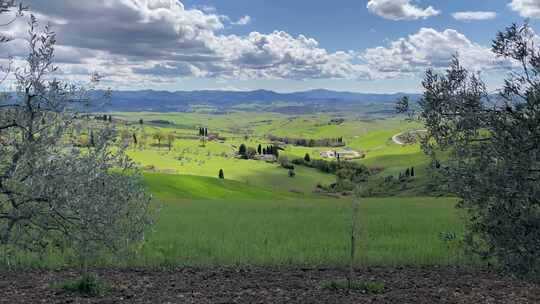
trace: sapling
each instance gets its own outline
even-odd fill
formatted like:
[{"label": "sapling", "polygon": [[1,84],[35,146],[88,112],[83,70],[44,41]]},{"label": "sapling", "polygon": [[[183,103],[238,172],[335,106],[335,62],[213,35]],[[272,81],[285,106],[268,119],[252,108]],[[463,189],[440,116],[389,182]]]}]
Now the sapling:
[{"label": "sapling", "polygon": [[357,237],[359,226],[359,209],[361,197],[361,187],[357,186],[354,192],[354,196],[352,200],[351,205],[350,242],[350,255],[349,272],[347,280],[349,289],[352,289],[354,281],[354,268],[356,256],[356,249]]}]

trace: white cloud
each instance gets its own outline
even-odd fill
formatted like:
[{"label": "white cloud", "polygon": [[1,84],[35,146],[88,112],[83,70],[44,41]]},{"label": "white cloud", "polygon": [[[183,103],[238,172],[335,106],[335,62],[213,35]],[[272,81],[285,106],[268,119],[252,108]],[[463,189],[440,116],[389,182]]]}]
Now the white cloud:
[{"label": "white cloud", "polygon": [[232,23],[232,24],[237,25],[246,25],[250,23],[251,23],[252,19],[249,15],[244,15],[246,16],[242,16],[238,21]]},{"label": "white cloud", "polygon": [[465,11],[463,12],[457,12],[452,14],[453,18],[460,21],[478,21],[495,19],[497,17],[497,13],[496,12],[484,11]]},{"label": "white cloud", "polygon": [[[363,65],[354,62],[356,54],[345,52],[329,52],[320,46],[316,40],[303,35],[293,36],[285,32],[275,32],[267,34],[253,32],[245,36],[223,34],[224,22],[230,22],[228,16],[219,15],[209,8],[189,9],[176,0],[98,0],[75,4],[72,0],[48,0],[46,4],[40,0],[29,0],[34,10],[38,12],[43,20],[51,23],[58,35],[57,59],[65,73],[95,70],[113,80],[132,81],[134,85],[142,81],[158,82],[173,81],[188,77],[244,78],[270,78],[303,80],[332,78],[365,79],[371,77]],[[20,37],[11,44],[13,54],[24,56],[25,22],[13,24],[13,34]],[[235,23],[241,25],[249,23],[252,17],[244,16]]]},{"label": "white cloud", "polygon": [[369,64],[372,69],[376,70],[385,77],[401,77],[405,75],[409,75],[421,73],[427,68],[446,68],[449,64],[453,55],[458,54],[464,66],[472,69],[485,71],[498,68],[500,63],[491,52],[489,48],[482,46],[471,41],[464,35],[453,29],[447,29],[441,32],[431,28],[421,28],[418,32],[405,38],[401,38],[392,42],[386,47],[380,47],[368,49],[361,55],[362,59]]},{"label": "white cloud", "polygon": [[372,13],[387,19],[398,21],[399,20],[409,20],[426,19],[440,14],[440,12],[431,6],[425,8],[421,8],[411,3],[411,0],[369,0],[367,4],[368,10]]},{"label": "white cloud", "polygon": [[536,0],[512,0],[512,1],[509,5],[510,8],[515,11],[519,13],[522,17],[531,18],[540,18],[540,1]]},{"label": "white cloud", "polygon": [[[105,76],[107,84],[116,87],[149,87],[166,83],[176,83],[186,78],[216,78],[216,80],[276,79],[295,80],[342,79],[351,80],[418,76],[428,67],[442,68],[447,66],[453,54],[459,53],[465,66],[485,70],[494,69],[496,60],[488,49],[471,41],[461,33],[450,29],[440,32],[426,27],[412,35],[394,41],[385,46],[359,51],[330,51],[321,46],[316,39],[303,35],[295,35],[282,31],[267,33],[252,32],[246,35],[225,35],[224,30],[231,20],[210,9],[187,8],[175,0],[98,0],[75,3],[71,0],[28,0],[42,21],[50,22],[58,35],[57,60],[66,79],[85,79],[92,70]],[[19,38],[5,46],[8,53],[22,58],[25,54],[26,23],[22,19],[9,29],[11,35]],[[410,1],[393,1],[410,6]],[[408,19],[412,14],[410,8],[406,8]],[[386,1],[371,1],[378,4]],[[247,15],[243,22],[250,21]]]}]

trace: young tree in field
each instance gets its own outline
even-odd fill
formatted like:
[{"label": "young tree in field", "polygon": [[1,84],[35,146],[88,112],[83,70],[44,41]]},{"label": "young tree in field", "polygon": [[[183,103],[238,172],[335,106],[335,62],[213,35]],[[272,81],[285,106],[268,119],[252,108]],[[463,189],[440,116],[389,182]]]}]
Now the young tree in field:
[{"label": "young tree in field", "polygon": [[174,132],[170,132],[166,134],[166,137],[168,146],[168,150],[170,151],[172,150],[172,146],[176,139],[176,134]]},{"label": "young tree in field", "polygon": [[352,289],[354,281],[355,276],[354,271],[356,256],[356,251],[358,235],[359,225],[359,215],[360,201],[362,198],[362,190],[360,186],[357,186],[354,191],[354,197],[351,203],[351,217],[350,228],[351,226],[350,235],[350,251],[349,272],[347,277],[348,287],[350,289]]},{"label": "young tree in field", "polygon": [[143,128],[139,136],[138,137],[138,145],[139,149],[143,149],[148,143],[148,135]]},{"label": "young tree in field", "polygon": [[219,173],[218,177],[219,175],[219,179],[224,179],[225,178],[223,169],[220,169]]},{"label": "young tree in field", "polygon": [[[466,238],[469,248],[485,257],[494,257],[505,269],[514,273],[538,278],[540,274],[540,122],[540,53],[534,32],[527,24],[520,26],[515,24],[498,33],[491,50],[498,57],[520,67],[513,70],[496,97],[489,93],[484,82],[477,75],[466,70],[456,57],[443,75],[428,69],[423,82],[424,93],[419,105],[418,113],[403,100],[398,107],[424,122],[428,131],[426,137],[421,140],[425,152],[432,156],[440,172],[447,178],[450,189],[462,199],[459,205],[470,214]],[[438,153],[444,153],[447,160],[438,159]]]},{"label": "young tree in field", "polygon": [[[82,149],[69,145],[68,136],[78,116],[73,105],[93,103],[91,96],[96,96],[97,92],[61,82],[53,78],[56,68],[53,63],[56,36],[47,26],[41,32],[35,17],[31,16],[28,44],[29,55],[24,66],[14,72],[17,91],[8,99],[0,100],[0,133],[7,142],[0,142],[0,245],[8,250],[13,249],[44,253],[54,252],[56,248],[71,249],[85,267],[91,257],[105,250],[117,253],[123,248],[130,247],[143,239],[146,230],[152,222],[150,199],[141,176],[136,167],[126,156],[123,149],[112,148],[115,131],[109,124],[93,132],[94,147]],[[93,75],[93,83],[97,83],[99,77]]]},{"label": "young tree in field", "polygon": [[142,125],[144,124],[144,121],[141,117],[139,120],[139,124]]},{"label": "young tree in field", "polygon": [[306,162],[310,162],[311,160],[311,158],[309,154],[307,152],[304,157],[304,161]]},{"label": "young tree in field", "polygon": [[161,130],[156,132],[155,132],[152,137],[156,140],[158,144],[158,148],[161,147],[161,141],[165,139],[166,137],[166,136]]}]

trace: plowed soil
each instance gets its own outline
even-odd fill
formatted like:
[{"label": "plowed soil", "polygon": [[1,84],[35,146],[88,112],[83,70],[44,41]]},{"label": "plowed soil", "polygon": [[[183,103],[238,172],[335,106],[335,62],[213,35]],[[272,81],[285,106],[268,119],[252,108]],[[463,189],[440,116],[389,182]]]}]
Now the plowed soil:
[{"label": "plowed soil", "polygon": [[0,303],[16,304],[21,303],[289,303],[424,303],[428,304],[441,303],[540,303],[540,285],[511,279],[489,271],[432,267],[430,268],[366,268],[356,270],[356,278],[360,280],[384,283],[385,287],[383,294],[365,294],[359,291],[330,290],[322,287],[325,281],[344,279],[347,271],[342,269],[236,268],[199,268],[161,269],[100,269],[93,272],[111,285],[111,290],[104,296],[88,298],[73,294],[50,286],[78,276],[76,271],[36,271],[0,272]]}]

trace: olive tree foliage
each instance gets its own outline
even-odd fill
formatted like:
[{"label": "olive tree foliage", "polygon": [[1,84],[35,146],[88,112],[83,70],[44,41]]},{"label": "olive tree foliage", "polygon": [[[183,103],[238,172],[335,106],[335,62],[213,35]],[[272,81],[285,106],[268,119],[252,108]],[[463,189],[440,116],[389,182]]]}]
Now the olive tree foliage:
[{"label": "olive tree foliage", "polygon": [[87,88],[64,83],[54,78],[54,73],[57,69],[53,62],[56,36],[47,26],[42,29],[32,15],[29,22],[28,55],[25,64],[12,72],[16,81],[16,91],[0,100],[0,248],[44,252],[55,248],[72,250],[84,261],[101,250],[116,252],[142,240],[154,217],[150,200],[140,174],[121,148],[112,146],[117,134],[112,124],[102,124],[92,130],[94,144],[90,147],[78,148],[69,142],[71,132],[75,132],[74,125],[84,121],[84,117],[75,111],[84,105],[102,101],[94,98],[98,93],[94,88],[99,79],[95,74],[92,78],[92,84]]},{"label": "olive tree foliage", "polygon": [[493,42],[492,51],[498,58],[508,60],[513,67],[503,86],[497,94],[490,93],[479,76],[466,70],[456,57],[444,74],[439,74],[431,70],[427,70],[423,83],[424,93],[416,112],[408,104],[408,100],[404,99],[397,105],[400,110],[406,110],[425,124],[428,132],[422,143],[424,151],[442,164],[441,169],[449,183],[449,188],[462,199],[459,206],[468,212],[469,218],[466,241],[470,248],[486,257],[494,257],[504,269],[516,274],[539,278],[540,274],[540,50],[534,42],[537,38],[527,24],[520,26],[514,24],[498,34]]}]

